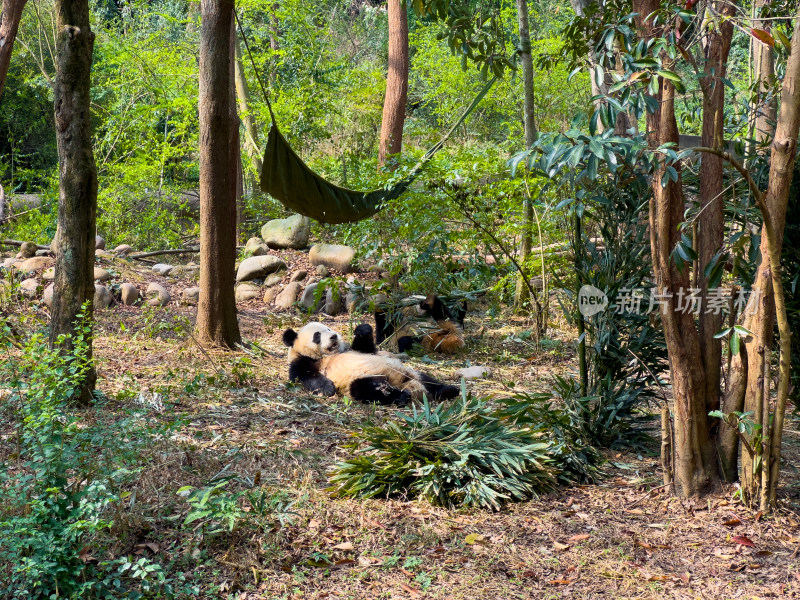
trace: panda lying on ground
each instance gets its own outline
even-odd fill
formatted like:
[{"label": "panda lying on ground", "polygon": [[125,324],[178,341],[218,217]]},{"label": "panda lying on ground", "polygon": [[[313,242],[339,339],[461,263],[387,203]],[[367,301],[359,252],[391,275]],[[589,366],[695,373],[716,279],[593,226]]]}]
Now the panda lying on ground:
[{"label": "panda lying on ground", "polygon": [[346,351],[338,334],[321,323],[313,322],[302,327],[298,332],[288,328],[283,334],[283,342],[289,349],[289,381],[300,381],[307,391],[328,396],[340,393],[360,402],[403,405],[412,400],[421,400],[423,395],[436,400],[456,398],[460,391],[458,387],[440,382],[429,376],[405,366],[401,361],[385,353],[376,351],[372,328],[365,324],[357,327],[352,349]]},{"label": "panda lying on ground", "polygon": [[[436,294],[431,294],[418,304],[398,311],[375,310],[375,317],[378,345],[388,338],[390,346],[400,352],[405,352],[411,349],[414,344],[420,344],[429,352],[439,352],[445,354],[453,354],[465,347],[463,331],[464,318],[466,313],[466,301],[459,307],[455,316]],[[426,327],[414,321],[414,317],[432,318],[436,323],[436,328]]]}]

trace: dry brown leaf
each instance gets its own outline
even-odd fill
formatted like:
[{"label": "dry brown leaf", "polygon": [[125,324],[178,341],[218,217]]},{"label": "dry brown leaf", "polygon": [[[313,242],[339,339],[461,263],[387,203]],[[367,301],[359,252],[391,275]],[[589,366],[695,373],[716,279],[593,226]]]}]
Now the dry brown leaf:
[{"label": "dry brown leaf", "polygon": [[652,575],[646,580],[649,582],[653,582],[668,581],[672,578],[671,577],[666,575]]},{"label": "dry brown leaf", "polygon": [[592,536],[589,534],[580,534],[570,537],[569,540],[570,542],[574,542],[586,540],[590,538]]},{"label": "dry brown leaf", "polygon": [[420,595],[418,591],[411,587],[403,583],[400,583],[400,587],[409,594],[414,597],[419,597]]},{"label": "dry brown leaf", "polygon": [[549,586],[550,585],[570,585],[575,582],[578,578],[574,579],[556,579],[548,581]]},{"label": "dry brown leaf", "polygon": [[741,520],[735,517],[723,522],[723,525],[729,527],[733,527],[737,526],[741,524]]},{"label": "dry brown leaf", "polygon": [[335,549],[346,551],[349,551],[354,549],[354,547],[352,543],[348,541],[349,542],[343,542],[332,547]]},{"label": "dry brown leaf", "polygon": [[553,544],[554,548],[559,551],[563,551],[569,549],[570,545],[569,544],[565,544],[554,540]]},{"label": "dry brown leaf", "polygon": [[751,547],[755,547],[754,542],[745,536],[736,535],[738,536],[732,536],[731,541],[742,546]]}]

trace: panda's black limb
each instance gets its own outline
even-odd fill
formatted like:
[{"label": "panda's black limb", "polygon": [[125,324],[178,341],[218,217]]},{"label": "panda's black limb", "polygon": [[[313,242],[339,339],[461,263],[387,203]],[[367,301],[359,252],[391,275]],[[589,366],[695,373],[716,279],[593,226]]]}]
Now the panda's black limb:
[{"label": "panda's black limb", "polygon": [[385,376],[375,376],[371,377],[364,377],[354,380],[350,385],[350,394],[352,399],[365,403],[378,403],[382,405],[386,405],[393,404],[399,406],[404,406],[408,404],[411,398],[409,393],[393,387]]},{"label": "panda's black limb", "polygon": [[336,392],[336,387],[332,381],[319,373],[319,368],[318,361],[308,357],[299,357],[290,364],[289,371],[289,381],[300,381],[304,389],[312,393],[318,393],[324,396],[333,396]]},{"label": "panda's black limb", "polygon": [[459,387],[443,383],[424,373],[420,373],[420,380],[426,390],[428,396],[435,400],[447,400],[456,398],[460,393],[460,389]]},{"label": "panda's black limb", "polygon": [[393,323],[387,317],[386,312],[379,310],[374,313],[376,325],[376,330],[375,337],[377,344],[381,344],[385,339],[393,334],[395,329]]},{"label": "panda's black limb", "polygon": [[397,339],[398,348],[398,352],[407,352],[411,350],[415,344],[422,344],[422,337],[404,336]]},{"label": "panda's black limb", "polygon": [[354,335],[351,346],[352,350],[360,353],[371,354],[377,354],[377,349],[373,335],[373,328],[368,324],[359,324],[354,331]]}]

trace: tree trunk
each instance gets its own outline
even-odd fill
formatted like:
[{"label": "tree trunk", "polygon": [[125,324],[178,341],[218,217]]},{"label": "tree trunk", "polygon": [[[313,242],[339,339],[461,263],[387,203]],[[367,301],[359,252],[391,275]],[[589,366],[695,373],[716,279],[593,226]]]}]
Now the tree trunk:
[{"label": "tree trunk", "polygon": [[241,340],[237,321],[234,288],[235,282],[236,238],[236,155],[238,151],[238,120],[236,116],[234,93],[234,75],[233,0],[201,0],[201,28],[199,81],[200,167],[200,296],[196,325],[198,336],[201,341],[232,349]]},{"label": "tree trunk", "polygon": [[[88,0],[57,0],[55,7],[57,18],[57,59],[54,89],[54,110],[59,163],[59,189],[58,230],[56,236],[56,260],[50,338],[50,345],[55,347],[62,343],[60,339],[63,335],[70,336],[75,332],[75,322],[85,303],[89,305],[85,317],[91,320],[94,294],[94,274],[97,192],[97,172],[93,154],[91,137],[90,82],[94,35],[90,28]],[[93,367],[81,388],[80,401],[86,403],[91,402],[96,380],[96,374]],[[67,337],[61,347],[68,349],[72,347],[71,339]]]},{"label": "tree trunk", "polygon": [[2,13],[0,13],[0,97],[2,96],[5,82],[22,13],[27,0],[3,0],[2,5]]},{"label": "tree trunk", "polygon": [[[526,148],[530,148],[536,140],[534,75],[529,28],[529,17],[527,0],[517,0],[518,19],[520,42],[520,59],[523,75],[524,103],[524,128]],[[532,200],[526,192],[523,200],[522,229],[522,238],[519,263],[524,268],[528,268],[526,264],[532,251],[533,215]],[[515,310],[520,311],[524,303],[530,300],[528,288],[522,277],[518,275],[516,283],[514,301]]]},{"label": "tree trunk", "polygon": [[[707,311],[708,279],[705,275],[705,268],[722,246],[724,230],[723,167],[722,158],[716,155],[706,154],[701,157],[700,172],[700,212],[698,232],[698,243],[699,267],[697,275],[702,301],[702,310],[699,319],[699,332],[706,383],[706,413],[720,409],[721,341],[713,336],[721,329],[724,317],[722,310],[717,314]],[[724,116],[725,86],[721,80],[726,77],[726,69],[733,31],[732,21],[728,18],[719,19],[719,29],[708,30],[705,48],[704,77],[700,80],[703,91],[703,105],[702,146],[722,149],[724,145]],[[717,1],[714,8],[724,17],[732,17],[734,9],[732,5]]]},{"label": "tree trunk", "polygon": [[187,33],[192,33],[196,32],[197,28],[196,23],[197,19],[200,14],[200,2],[191,0],[189,0],[187,10],[187,20],[186,29]]},{"label": "tree trunk", "polygon": [[378,164],[379,168],[384,166],[389,155],[400,153],[402,146],[402,139],[406,108],[409,66],[409,48],[407,15],[404,0],[388,0],[388,23],[389,33],[388,56],[388,71],[379,147]]},{"label": "tree trunk", "polygon": [[[754,334],[741,342],[739,355],[733,357],[722,409],[727,414],[749,410],[756,410],[763,395],[764,369],[764,354],[772,348],[774,323],[775,319],[769,256],[765,248],[760,254],[760,262],[751,296],[740,320],[741,325]],[[754,78],[759,84],[758,92],[759,106],[753,133],[758,143],[767,143],[774,137],[777,118],[777,104],[775,96],[770,95],[774,82],[774,53],[771,47],[753,38],[753,59]],[[736,428],[723,423],[719,429],[718,444],[722,474],[726,481],[734,481],[740,476],[739,465],[739,438]],[[749,488],[753,480],[753,462],[748,453],[743,453],[741,470],[743,482]],[[763,11],[767,0],[758,0],[754,9],[758,17]],[[753,419],[760,423],[761,411]],[[745,407],[745,397],[749,397],[748,408]],[[762,27],[770,30],[768,21]],[[765,233],[762,227],[761,239],[764,240]],[[782,231],[784,224],[776,223]]]},{"label": "tree trunk", "polygon": [[241,46],[237,37],[235,41],[235,75],[236,93],[240,115],[245,132],[245,146],[256,181],[260,178],[263,162],[259,138],[259,132],[250,108],[250,90],[244,73]]}]

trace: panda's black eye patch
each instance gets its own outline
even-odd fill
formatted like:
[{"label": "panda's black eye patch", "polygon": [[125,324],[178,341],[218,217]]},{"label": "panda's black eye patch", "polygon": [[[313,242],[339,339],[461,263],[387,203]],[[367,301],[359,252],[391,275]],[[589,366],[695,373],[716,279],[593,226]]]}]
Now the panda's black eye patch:
[{"label": "panda's black eye patch", "polygon": [[314,344],[320,344],[321,342],[321,332],[315,332],[313,336],[312,340]]}]

